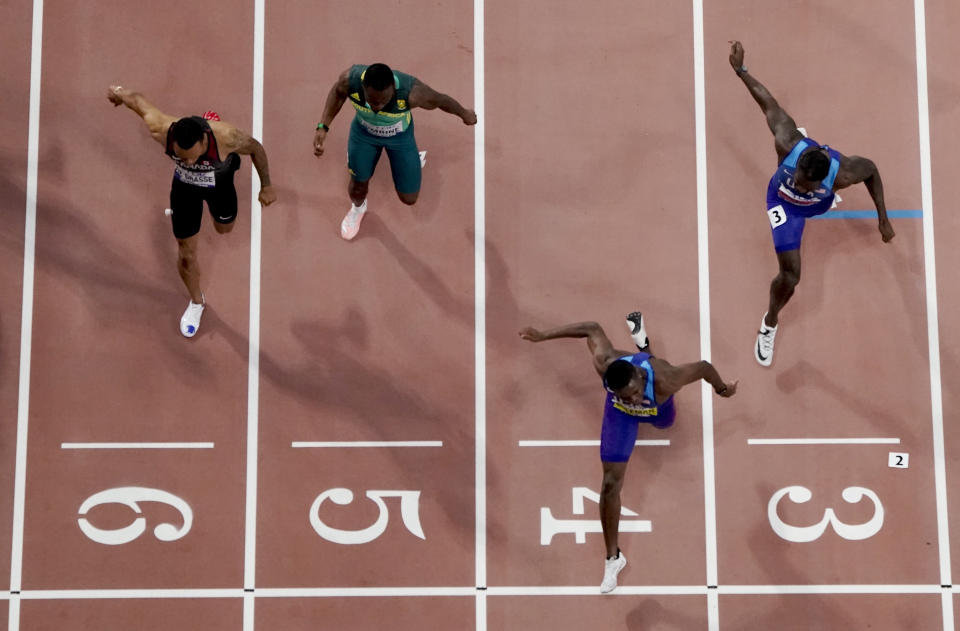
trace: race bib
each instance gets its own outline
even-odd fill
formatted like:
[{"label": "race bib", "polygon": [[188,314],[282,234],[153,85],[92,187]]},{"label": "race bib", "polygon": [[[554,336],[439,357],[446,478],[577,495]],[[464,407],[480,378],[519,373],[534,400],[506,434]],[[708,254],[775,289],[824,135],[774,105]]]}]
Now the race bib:
[{"label": "race bib", "polygon": [[768,216],[772,227],[775,228],[786,223],[787,219],[786,212],[782,206],[778,205],[767,210]]},{"label": "race bib", "polygon": [[382,137],[392,137],[404,131],[403,124],[403,119],[392,125],[384,126],[374,125],[360,118],[360,122],[369,133],[375,136]]},{"label": "race bib", "polygon": [[177,165],[175,169],[175,178],[184,183],[200,187],[211,188],[216,186],[214,171],[200,171],[190,170]]}]

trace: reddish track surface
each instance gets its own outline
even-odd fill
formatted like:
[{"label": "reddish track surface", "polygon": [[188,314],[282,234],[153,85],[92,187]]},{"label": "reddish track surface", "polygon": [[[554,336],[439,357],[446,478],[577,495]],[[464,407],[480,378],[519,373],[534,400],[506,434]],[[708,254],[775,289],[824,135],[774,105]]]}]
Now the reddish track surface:
[{"label": "reddish track surface", "polygon": [[[255,617],[245,628],[245,526],[251,231],[249,160],[238,176],[238,228],[222,237],[204,220],[199,254],[209,306],[196,339],[183,340],[175,325],[187,298],[175,270],[176,247],[165,217],[171,165],[134,115],[105,101],[111,82],[141,90],[168,114],[183,115],[215,109],[229,122],[252,129],[253,3],[212,2],[204,12],[181,0],[150,10],[115,0],[45,0],[41,89],[22,591],[0,600],[0,621],[12,607],[22,630],[177,629],[422,629],[535,629],[707,630],[713,608],[721,630],[954,629],[943,617],[941,558],[960,574],[960,536],[951,537],[949,558],[939,549],[922,219],[893,219],[898,237],[884,245],[872,219],[827,219],[807,223],[802,284],[784,313],[773,368],[759,368],[749,353],[776,265],[762,203],[776,154],[762,115],[727,63],[728,39],[744,41],[747,65],[813,138],[879,164],[889,209],[923,209],[912,3],[890,0],[797,4],[739,0],[704,6],[711,355],[724,378],[742,380],[735,399],[713,399],[713,461],[704,458],[703,404],[698,387],[678,394],[678,423],[664,432],[642,426],[639,440],[669,439],[669,446],[638,446],[627,473],[623,504],[654,524],[652,532],[620,536],[629,561],[616,596],[599,598],[601,535],[558,534],[541,546],[541,508],[558,519],[596,519],[592,502],[581,517],[571,510],[573,488],[600,489],[597,447],[520,447],[519,440],[598,439],[602,391],[581,340],[532,345],[517,338],[518,329],[595,318],[624,349],[623,313],[643,308],[656,353],[676,363],[700,358],[693,8],[683,3],[581,2],[485,2],[485,466],[484,584],[478,586],[474,343],[474,130],[442,112],[415,112],[417,143],[429,152],[420,201],[412,208],[398,202],[382,158],[359,237],[348,244],[336,232],[347,208],[345,156],[350,106],[335,119],[322,159],[311,156],[312,131],[331,83],[350,64],[383,60],[474,107],[473,2],[402,3],[266,2],[263,137],[280,201],[262,212],[255,565]],[[26,0],[0,6],[0,38],[15,54],[1,58],[0,203],[6,226],[0,257],[0,486],[0,568],[11,564],[27,177],[31,6]],[[926,1],[932,179],[948,502],[941,523],[960,524],[960,370],[958,217],[952,187],[960,120],[955,1]],[[165,544],[151,535],[156,523],[183,523],[172,507],[145,501],[146,534],[122,546],[96,544],[78,529],[78,506],[95,492],[126,486],[157,488],[185,499],[195,518],[187,536]],[[817,523],[828,506],[851,525],[871,518],[871,503],[845,504],[839,494],[849,485],[875,490],[885,509],[883,527],[864,541],[847,541],[830,531],[811,543],[791,543],[774,534],[766,513],[771,495],[793,484],[812,490],[809,504],[779,503],[779,518],[796,525]],[[383,535],[364,545],[333,544],[311,527],[310,514],[336,530],[365,529],[379,516],[365,491],[418,491],[423,540],[401,521],[399,499],[387,498],[391,519]],[[211,441],[213,450],[61,450],[61,442]],[[747,438],[894,437],[900,445],[748,446]],[[442,441],[442,447],[293,449],[292,441]],[[42,590],[174,589],[223,591],[121,599],[104,591],[51,594]],[[103,529],[129,525],[130,508],[97,507],[88,517]],[[322,493],[341,487],[355,493],[352,506],[310,508]],[[709,591],[708,528],[715,518],[717,591]],[[845,192],[842,210],[873,207],[863,186]],[[885,594],[839,594],[837,585],[874,585]],[[908,470],[887,467],[889,451],[910,453]],[[703,477],[715,471],[716,513],[710,511]],[[783,586],[819,586],[823,594],[783,594]],[[383,588],[346,598],[345,588]]]}]

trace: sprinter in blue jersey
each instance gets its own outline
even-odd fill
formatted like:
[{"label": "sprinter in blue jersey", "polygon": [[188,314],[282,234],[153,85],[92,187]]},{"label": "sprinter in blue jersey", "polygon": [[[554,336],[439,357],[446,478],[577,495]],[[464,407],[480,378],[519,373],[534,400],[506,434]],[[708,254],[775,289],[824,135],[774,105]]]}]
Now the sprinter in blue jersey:
[{"label": "sprinter in blue jersey", "polygon": [[719,396],[730,397],[737,391],[737,382],[725,383],[712,365],[707,360],[675,366],[651,354],[641,314],[637,311],[626,317],[639,353],[614,349],[601,326],[595,322],[582,322],[541,331],[528,326],[519,332],[521,338],[534,342],[560,338],[586,338],[596,372],[602,377],[606,395],[601,435],[600,455],[603,469],[603,477],[599,505],[600,516],[606,551],[604,575],[600,588],[602,593],[608,593],[617,587],[617,576],[626,564],[625,557],[618,547],[618,535],[621,506],[620,494],[628,460],[634,448],[640,422],[648,423],[660,429],[671,427],[675,417],[673,395],[685,385],[704,379],[709,382]]},{"label": "sprinter in blue jersey", "polygon": [[863,181],[877,208],[879,228],[883,242],[890,242],[895,234],[886,212],[881,178],[877,168],[871,160],[858,156],[845,156],[833,149],[807,138],[764,86],[750,75],[744,64],[744,50],[740,41],[733,41],[729,57],[730,63],[764,113],[769,127],[774,136],[779,166],[768,185],[766,206],[780,271],[771,284],[768,310],[762,319],[754,350],[755,359],[765,367],[772,363],[779,313],[792,296],[799,281],[801,268],[800,247],[805,218],[825,213],[835,203],[836,191]]}]

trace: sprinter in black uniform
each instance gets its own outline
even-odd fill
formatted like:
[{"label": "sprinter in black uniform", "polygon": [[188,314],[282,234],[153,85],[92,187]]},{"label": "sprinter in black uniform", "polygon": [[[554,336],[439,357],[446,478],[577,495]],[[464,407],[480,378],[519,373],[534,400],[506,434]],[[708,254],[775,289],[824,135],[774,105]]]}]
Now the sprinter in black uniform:
[{"label": "sprinter in black uniform", "polygon": [[250,155],[262,183],[258,199],[265,206],[277,200],[270,181],[267,157],[262,145],[246,133],[220,120],[212,111],[203,117],[193,116],[178,119],[161,112],[139,93],[119,86],[110,86],[107,97],[115,106],[124,105],[138,114],[144,120],[153,139],[165,146],[166,152],[176,163],[170,196],[172,229],[179,245],[178,270],[192,300],[181,318],[180,329],[183,336],[190,337],[196,334],[205,304],[199,281],[200,275],[196,252],[204,200],[206,201],[218,233],[231,232],[238,208],[237,196],[232,177],[241,164],[240,155]]}]

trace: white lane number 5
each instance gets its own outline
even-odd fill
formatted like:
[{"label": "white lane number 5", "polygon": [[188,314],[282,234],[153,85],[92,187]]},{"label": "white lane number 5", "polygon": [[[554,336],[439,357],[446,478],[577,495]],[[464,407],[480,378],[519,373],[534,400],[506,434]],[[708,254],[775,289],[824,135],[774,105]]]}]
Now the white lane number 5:
[{"label": "white lane number 5", "polygon": [[384,498],[393,497],[400,499],[401,520],[408,531],[419,539],[426,540],[420,521],[419,510],[420,491],[406,490],[401,491],[389,490],[367,490],[366,497],[375,503],[379,510],[377,519],[369,527],[356,530],[337,529],[324,523],[320,517],[321,506],[328,500],[333,503],[342,506],[350,505],[354,499],[353,491],[345,488],[333,488],[325,491],[316,498],[310,509],[309,517],[311,525],[320,537],[337,544],[365,544],[377,539],[385,532],[389,519],[389,513]]}]

